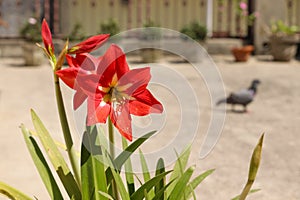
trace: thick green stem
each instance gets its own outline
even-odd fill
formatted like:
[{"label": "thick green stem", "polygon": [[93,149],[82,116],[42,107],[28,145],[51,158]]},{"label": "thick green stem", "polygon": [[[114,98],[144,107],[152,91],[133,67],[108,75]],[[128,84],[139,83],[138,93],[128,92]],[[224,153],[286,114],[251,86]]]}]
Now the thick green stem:
[{"label": "thick green stem", "polygon": [[114,130],[112,122],[109,116],[108,120],[108,124],[109,140],[110,143],[109,144],[110,156],[113,158],[111,159],[115,159],[115,155],[114,142]]},{"label": "thick green stem", "polygon": [[59,80],[56,74],[54,73],[55,90],[57,105],[60,119],[61,125],[63,132],[65,142],[67,150],[67,151],[76,181],[77,181],[78,185],[80,185],[79,166],[78,160],[76,156],[76,151],[75,151],[73,142],[69,127],[67,118],[64,106],[64,104],[61,91],[60,86]]},{"label": "thick green stem", "polygon": [[[109,145],[110,155],[113,160],[115,159],[115,155],[114,138],[114,130],[112,122],[109,116],[108,119],[108,124],[109,140]],[[119,200],[118,192],[116,184],[113,178],[111,185],[112,183],[112,194],[113,192],[112,196],[113,196],[115,200]],[[112,170],[114,170],[113,168]]]}]

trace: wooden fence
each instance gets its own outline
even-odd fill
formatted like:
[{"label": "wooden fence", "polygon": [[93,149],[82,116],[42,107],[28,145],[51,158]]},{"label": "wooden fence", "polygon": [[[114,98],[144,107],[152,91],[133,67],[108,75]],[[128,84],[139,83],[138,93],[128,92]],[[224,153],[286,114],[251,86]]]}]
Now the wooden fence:
[{"label": "wooden fence", "polygon": [[[45,17],[50,24],[55,34],[69,34],[76,24],[81,24],[83,32],[87,35],[95,34],[100,31],[100,24],[112,18],[117,21],[122,31],[132,28],[142,27],[149,20],[162,27],[179,30],[187,24],[193,21],[198,21],[200,24],[207,25],[207,17],[211,17],[212,27],[212,36],[217,37],[245,37],[248,33],[247,19],[239,14],[237,10],[240,0],[21,0],[0,0],[0,21],[7,22],[9,27],[0,26],[0,37],[16,37],[19,33],[20,27],[28,17],[32,16]],[[286,5],[283,9],[287,14],[286,18],[289,24],[295,24],[300,25],[300,15],[298,11],[300,8],[300,0],[283,0]],[[207,13],[208,5],[208,1],[212,1],[213,5],[212,13]],[[259,3],[259,0],[242,0],[250,3],[250,13],[254,2]]]},{"label": "wooden fence", "polygon": [[64,2],[63,8],[69,8],[62,12],[61,19],[62,24],[61,28],[63,33],[68,32],[77,23],[81,24],[88,33],[89,34],[94,33],[100,30],[100,24],[112,18],[116,20],[122,30],[141,27],[148,21],[152,21],[155,24],[165,28],[170,28],[176,30],[180,30],[183,26],[192,21],[197,21],[201,24],[205,25],[206,21],[206,0],[97,0],[90,0],[86,1],[75,0]]}]

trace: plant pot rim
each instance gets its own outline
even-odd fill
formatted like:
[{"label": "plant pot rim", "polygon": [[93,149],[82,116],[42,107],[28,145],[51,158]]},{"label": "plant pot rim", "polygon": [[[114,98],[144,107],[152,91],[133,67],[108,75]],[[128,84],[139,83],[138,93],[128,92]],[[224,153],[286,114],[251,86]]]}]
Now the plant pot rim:
[{"label": "plant pot rim", "polygon": [[254,50],[254,46],[252,45],[244,45],[246,46],[239,47],[235,47],[230,50],[233,52],[241,51],[244,52],[252,52]]}]

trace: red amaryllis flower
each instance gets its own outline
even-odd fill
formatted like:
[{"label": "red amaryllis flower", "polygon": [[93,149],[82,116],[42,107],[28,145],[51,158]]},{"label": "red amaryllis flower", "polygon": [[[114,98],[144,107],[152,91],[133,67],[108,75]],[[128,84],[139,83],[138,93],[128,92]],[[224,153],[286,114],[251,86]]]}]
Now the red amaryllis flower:
[{"label": "red amaryllis flower", "polygon": [[[77,71],[76,83],[82,92],[88,96],[88,110],[87,125],[92,125],[98,123],[105,123],[109,116],[114,125],[124,137],[131,141],[132,139],[131,114],[139,116],[143,116],[152,113],[161,113],[163,110],[162,104],[157,100],[155,98],[147,88],[149,82],[151,77],[149,67],[137,69],[129,70],[126,60],[125,55],[119,47],[112,44],[103,57],[99,58],[97,62],[92,62],[95,67],[89,66],[89,73],[84,73],[84,71]],[[64,81],[68,77],[73,80],[74,76],[73,72],[64,71],[64,77],[57,73]],[[81,66],[80,69],[83,68],[87,69],[87,66]],[[97,69],[94,73],[92,69]]]},{"label": "red amaryllis flower", "polygon": [[99,35],[93,36],[78,44],[68,49],[68,53],[71,54],[88,53],[98,48],[109,38],[109,34],[101,34]]},{"label": "red amaryllis flower", "polygon": [[45,19],[44,19],[42,23],[42,27],[41,31],[42,37],[46,52],[49,58],[52,58],[54,55],[54,46],[52,40],[52,35],[48,25]]}]

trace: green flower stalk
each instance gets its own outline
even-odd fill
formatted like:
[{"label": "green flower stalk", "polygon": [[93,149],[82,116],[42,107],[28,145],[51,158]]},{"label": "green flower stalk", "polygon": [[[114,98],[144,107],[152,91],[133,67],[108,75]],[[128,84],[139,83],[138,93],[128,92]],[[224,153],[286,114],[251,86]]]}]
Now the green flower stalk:
[{"label": "green flower stalk", "polygon": [[66,43],[64,48],[60,54],[57,61],[55,54],[54,53],[54,46],[52,40],[52,36],[46,20],[44,18],[42,25],[42,36],[44,44],[44,47],[41,47],[48,58],[51,64],[53,69],[55,89],[56,101],[60,119],[61,125],[68,154],[75,178],[79,186],[80,182],[79,167],[79,163],[77,159],[73,141],[71,134],[64,106],[64,104],[58,76],[56,75],[56,71],[62,67],[66,53],[67,53],[68,45],[68,40]]}]

